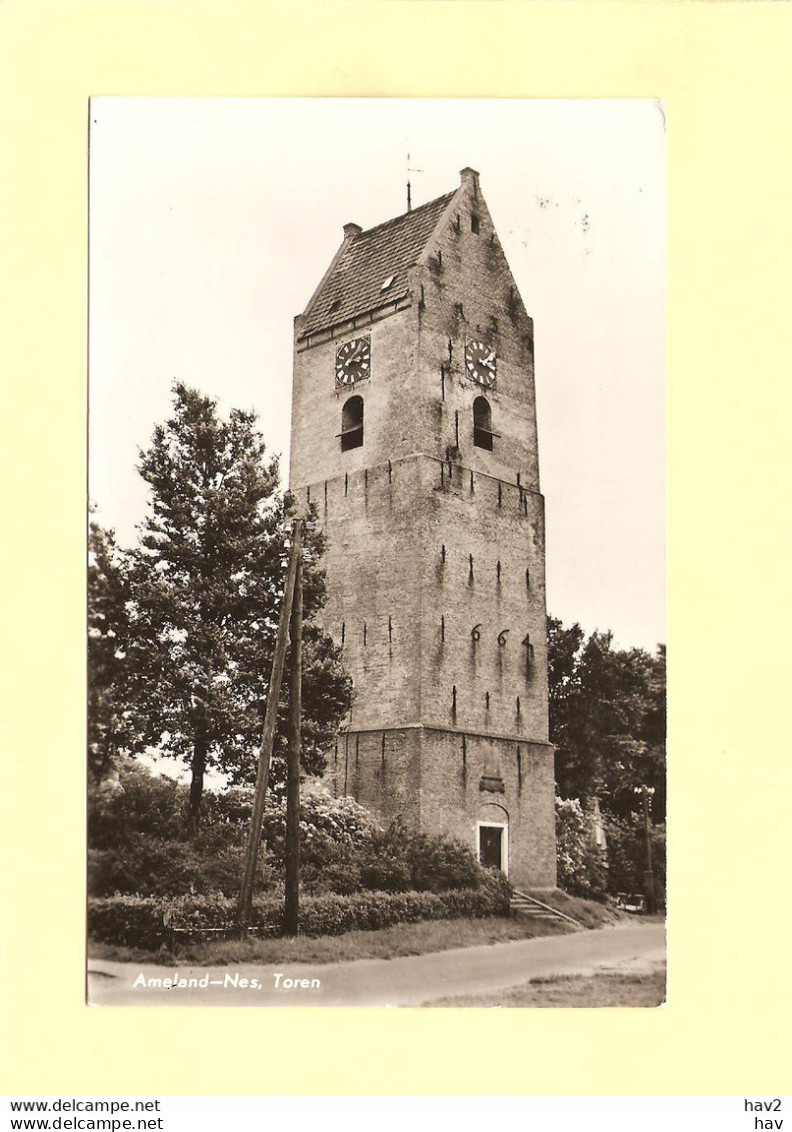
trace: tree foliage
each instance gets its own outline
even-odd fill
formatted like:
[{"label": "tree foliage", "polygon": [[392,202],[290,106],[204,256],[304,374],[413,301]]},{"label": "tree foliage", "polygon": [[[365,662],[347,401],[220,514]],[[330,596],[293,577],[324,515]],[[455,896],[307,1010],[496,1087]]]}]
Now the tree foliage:
[{"label": "tree foliage", "polygon": [[[278,491],[278,459],[268,455],[253,413],[233,409],[226,420],[219,417],[216,402],[179,382],[175,385],[173,417],[156,427],[149,447],[140,454],[139,472],[149,487],[149,501],[138,544],[119,563],[126,621],[123,655],[115,657],[123,672],[107,672],[112,689],[121,689],[129,725],[117,749],[135,754],[152,747],[187,764],[191,772],[190,811],[194,817],[200,808],[206,771],[218,769],[233,783],[250,782],[254,776],[288,556],[290,498]],[[304,573],[303,766],[310,774],[323,771],[323,756],[351,702],[351,682],[342,667],[338,649],[312,620],[325,602],[324,576],[319,566],[323,537],[309,529],[306,536],[306,567]],[[281,701],[272,779],[276,786],[281,777],[288,714],[285,693]],[[96,594],[109,583],[100,570],[90,581]]]},{"label": "tree foliage", "polygon": [[665,761],[665,646],[660,646],[654,656],[640,649],[616,650],[610,633],[593,632],[588,638],[578,624],[566,626],[553,617],[548,618],[550,739],[556,745],[557,819],[560,882],[572,892],[594,895],[602,886],[602,861],[593,843],[595,812],[598,804],[607,843],[607,886],[610,892],[642,889],[646,857],[642,793],[647,790],[651,800],[652,822],[664,831],[652,835],[658,844],[654,868],[660,892],[664,883]]},{"label": "tree foliage", "polygon": [[665,820],[665,648],[660,646],[655,657],[640,649],[615,650],[610,633],[593,632],[587,640],[579,625],[567,627],[555,618],[549,618],[550,739],[556,746],[556,779],[561,797],[578,799],[586,806],[597,798],[605,811],[623,817],[641,808],[636,788],[649,787],[654,791],[653,812],[657,821]]},{"label": "tree foliage", "polygon": [[89,524],[88,583],[88,764],[91,775],[98,780],[109,772],[117,752],[130,749],[135,745],[135,733],[126,692],[125,650],[128,624],[126,606],[129,596],[125,557],[116,544],[114,534],[91,520]]}]

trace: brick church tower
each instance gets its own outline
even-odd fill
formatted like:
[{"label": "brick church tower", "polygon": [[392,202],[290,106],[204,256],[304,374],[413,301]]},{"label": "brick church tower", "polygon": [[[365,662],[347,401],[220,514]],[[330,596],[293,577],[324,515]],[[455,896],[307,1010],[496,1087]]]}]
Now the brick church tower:
[{"label": "brick church tower", "polygon": [[290,485],[298,501],[314,504],[329,541],[325,557],[328,596],[322,623],[340,646],[356,691],[348,726],[328,758],[327,782],[334,793],[350,795],[388,820],[398,816],[412,828],[452,834],[470,846],[485,864],[500,866],[518,887],[549,888],[556,883],[553,750],[548,741],[548,711],[543,498],[539,491],[532,324],[518,293],[473,169],[466,168],[458,190],[366,231],[347,223],[342,244],[303,314],[296,318]]}]

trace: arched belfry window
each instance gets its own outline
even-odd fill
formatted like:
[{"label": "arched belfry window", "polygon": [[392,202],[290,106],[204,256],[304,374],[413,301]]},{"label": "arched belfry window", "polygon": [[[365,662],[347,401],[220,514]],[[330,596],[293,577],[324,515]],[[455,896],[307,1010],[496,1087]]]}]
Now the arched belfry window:
[{"label": "arched belfry window", "polygon": [[363,446],[364,422],[364,406],[362,397],[357,395],[348,399],[343,405],[342,414],[341,449],[345,451]]},{"label": "arched belfry window", "polygon": [[489,451],[493,450],[493,439],[491,406],[485,397],[480,396],[475,399],[473,407],[474,445]]}]

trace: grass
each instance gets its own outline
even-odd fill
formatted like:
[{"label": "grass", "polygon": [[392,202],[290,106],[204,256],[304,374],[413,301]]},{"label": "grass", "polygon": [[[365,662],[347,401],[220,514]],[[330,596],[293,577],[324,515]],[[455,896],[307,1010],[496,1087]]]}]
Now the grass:
[{"label": "grass", "polygon": [[174,953],[164,949],[155,952],[91,942],[90,957],[127,962],[172,963],[174,958],[203,966],[249,963],[329,963],[368,959],[385,959],[550,935],[565,934],[573,928],[560,922],[510,918],[487,918],[428,921],[412,924],[401,924],[377,931],[352,931],[342,935],[313,938],[302,936],[292,939],[274,939],[222,940],[182,944]]},{"label": "grass", "polygon": [[[353,931],[337,936],[312,937],[301,936],[294,939],[249,939],[241,941],[231,939],[185,942],[177,945],[174,951],[164,947],[154,951],[95,942],[89,942],[89,957],[124,962],[138,962],[171,965],[175,959],[201,966],[221,966],[229,964],[310,963],[330,963],[369,959],[386,959],[567,933],[576,930],[568,923],[521,917],[510,918],[460,919],[403,924],[376,931]],[[605,905],[556,892],[536,894],[538,898],[572,916],[589,929],[636,919]]]},{"label": "grass", "polygon": [[587,975],[546,977],[533,979],[522,986],[491,994],[444,999],[429,1005],[444,1007],[502,1007],[509,1008],[522,1007],[549,1008],[656,1007],[664,1003],[666,986],[665,963],[653,970],[636,972],[600,971]]}]

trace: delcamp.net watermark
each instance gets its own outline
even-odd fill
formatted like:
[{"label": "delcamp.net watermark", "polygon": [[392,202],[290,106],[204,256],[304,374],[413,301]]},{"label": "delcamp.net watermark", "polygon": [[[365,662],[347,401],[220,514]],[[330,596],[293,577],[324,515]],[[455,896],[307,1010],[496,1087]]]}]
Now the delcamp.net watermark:
[{"label": "delcamp.net watermark", "polygon": [[44,1130],[54,1132],[161,1132],[164,1126],[162,1116],[132,1116],[141,1113],[157,1113],[161,1111],[161,1102],[157,1099],[145,1100],[56,1098],[52,1100],[9,1100],[11,1114],[9,1125],[11,1130]]}]

